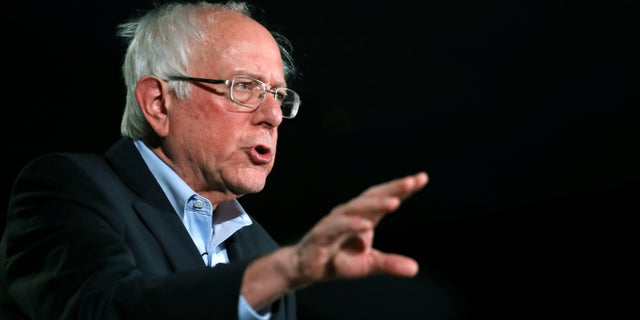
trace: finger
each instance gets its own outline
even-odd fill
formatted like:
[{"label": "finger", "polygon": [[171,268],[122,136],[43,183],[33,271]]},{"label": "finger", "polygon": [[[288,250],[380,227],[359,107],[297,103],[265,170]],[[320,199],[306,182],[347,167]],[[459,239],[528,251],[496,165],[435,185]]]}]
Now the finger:
[{"label": "finger", "polygon": [[390,253],[385,253],[378,251],[376,253],[377,268],[376,272],[380,273],[394,276],[409,277],[413,277],[418,273],[419,269],[419,265],[416,260],[406,256],[398,254]]},{"label": "finger", "polygon": [[400,206],[400,198],[392,196],[364,194],[355,198],[344,204],[333,209],[332,215],[358,216],[370,220],[376,225],[384,214],[394,211]]},{"label": "finger", "polygon": [[358,215],[371,219],[376,225],[385,214],[395,211],[400,205],[402,201],[425,186],[428,180],[428,176],[424,171],[419,173],[401,178],[396,179],[371,187],[355,198],[340,207],[336,208],[337,214]]},{"label": "finger", "polygon": [[407,176],[403,178],[397,179],[391,187],[393,195],[397,196],[403,199],[420,190],[426,185],[428,181],[428,175],[424,172],[420,172],[413,175]]},{"label": "finger", "polygon": [[314,227],[305,237],[305,241],[314,243],[314,244],[322,246],[338,246],[343,242],[345,238],[364,232],[369,231],[373,229],[373,223],[369,220],[356,215],[335,214],[333,215],[328,215],[317,223]]},{"label": "finger", "polygon": [[366,190],[362,195],[371,196],[378,196],[382,195],[389,196],[394,196],[398,197],[402,200],[407,198],[407,197],[423,188],[428,183],[428,175],[424,172],[418,172],[418,173],[393,180],[373,186]]},{"label": "finger", "polygon": [[297,244],[298,260],[296,269],[304,276],[311,279],[320,279],[326,276],[333,271],[327,269],[328,263],[333,259],[343,246],[348,239],[373,230],[373,223],[370,221],[357,216],[333,215],[328,215],[317,223]]}]

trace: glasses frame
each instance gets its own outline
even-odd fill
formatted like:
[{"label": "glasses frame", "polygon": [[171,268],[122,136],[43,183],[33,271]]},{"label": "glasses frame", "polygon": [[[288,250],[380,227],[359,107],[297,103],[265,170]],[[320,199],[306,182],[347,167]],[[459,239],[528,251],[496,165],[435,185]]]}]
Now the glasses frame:
[{"label": "glasses frame", "polygon": [[[285,116],[283,113],[283,118],[292,119],[297,115],[301,103],[298,92],[285,87],[278,87],[274,89],[270,89],[264,82],[254,78],[245,76],[235,76],[231,79],[223,80],[225,79],[213,79],[184,76],[169,76],[166,80],[179,81],[184,81],[204,83],[215,84],[223,84],[229,87],[229,97],[231,101],[239,105],[256,110],[262,105],[267,92],[273,94],[277,100],[278,89],[284,89],[291,92],[297,96],[297,104],[292,109],[292,116]],[[258,105],[254,107],[254,106],[244,104],[236,100],[233,96],[233,91],[232,86],[234,83],[236,78],[243,78],[260,83],[265,90],[264,93],[260,97],[260,101]]]}]

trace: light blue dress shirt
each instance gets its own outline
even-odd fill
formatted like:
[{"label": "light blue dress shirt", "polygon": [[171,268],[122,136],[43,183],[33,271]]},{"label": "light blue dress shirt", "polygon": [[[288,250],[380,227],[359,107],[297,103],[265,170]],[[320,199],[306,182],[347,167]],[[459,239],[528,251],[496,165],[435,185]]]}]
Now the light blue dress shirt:
[{"label": "light blue dress shirt", "polygon": [[[202,256],[204,263],[211,268],[218,263],[229,263],[228,256],[223,242],[240,229],[251,224],[251,219],[236,199],[218,204],[214,215],[213,206],[209,200],[199,195],[194,191],[165,163],[156,155],[140,140],[135,140],[134,143],[148,167],[159,184],[182,221]],[[261,315],[251,308],[242,296],[240,296],[238,308],[239,318],[243,320],[270,320],[271,312]]]}]

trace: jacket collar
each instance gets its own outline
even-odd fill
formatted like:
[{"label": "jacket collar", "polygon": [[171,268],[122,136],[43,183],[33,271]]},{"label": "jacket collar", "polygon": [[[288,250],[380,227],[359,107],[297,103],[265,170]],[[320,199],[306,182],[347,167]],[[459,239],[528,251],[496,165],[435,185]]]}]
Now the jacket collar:
[{"label": "jacket collar", "polygon": [[134,209],[145,223],[163,249],[175,271],[186,271],[206,267],[196,247],[183,224],[145,163],[131,139],[127,138],[121,138],[106,153],[107,160],[124,182],[139,198],[132,204]]}]

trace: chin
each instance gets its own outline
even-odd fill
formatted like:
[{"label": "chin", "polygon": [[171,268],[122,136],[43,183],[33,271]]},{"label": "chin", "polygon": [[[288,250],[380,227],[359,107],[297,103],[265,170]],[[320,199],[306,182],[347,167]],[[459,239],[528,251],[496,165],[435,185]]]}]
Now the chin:
[{"label": "chin", "polygon": [[254,174],[252,175],[246,175],[239,177],[240,179],[234,183],[234,193],[241,194],[257,193],[263,190],[266,184],[266,175],[261,174],[259,175]]},{"label": "chin", "polygon": [[246,184],[238,185],[234,186],[232,192],[241,196],[247,194],[257,193],[263,190],[265,185],[264,183],[262,184],[252,184],[250,185]]},{"label": "chin", "polygon": [[235,170],[227,171],[223,172],[223,180],[230,191],[238,195],[261,192],[265,187],[267,178],[271,170],[264,167],[255,167],[247,167],[235,168]]}]

